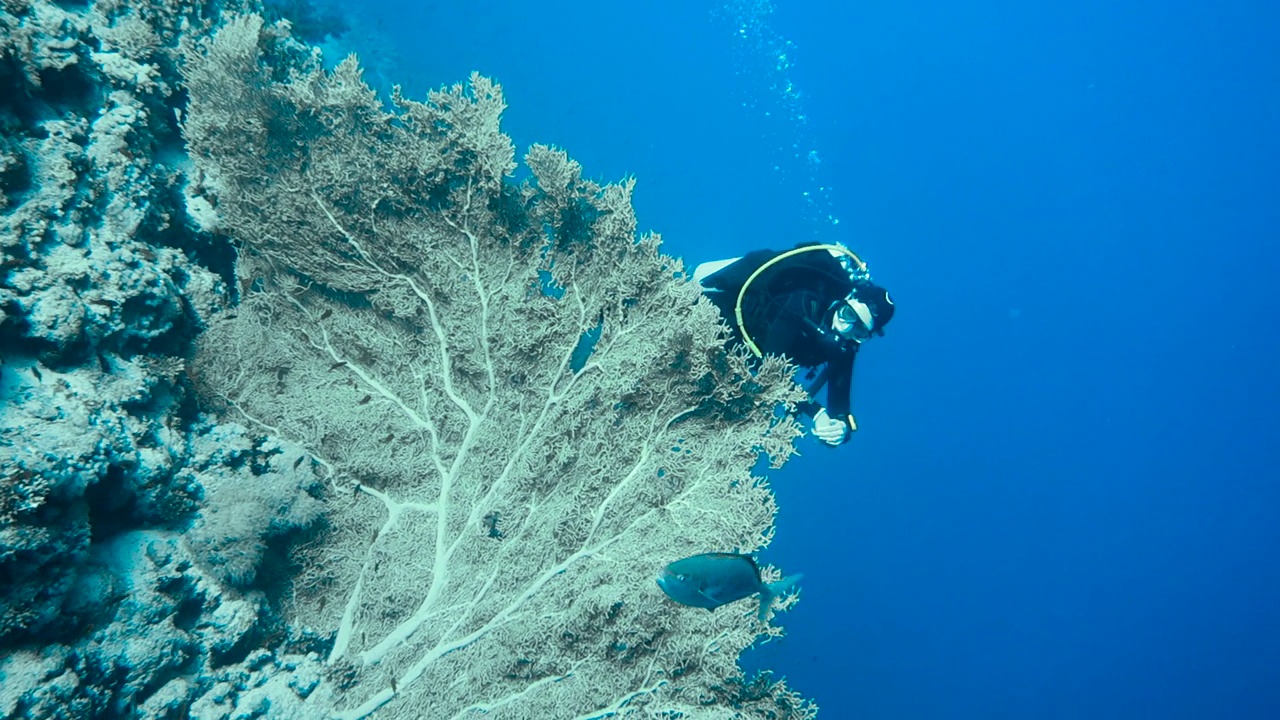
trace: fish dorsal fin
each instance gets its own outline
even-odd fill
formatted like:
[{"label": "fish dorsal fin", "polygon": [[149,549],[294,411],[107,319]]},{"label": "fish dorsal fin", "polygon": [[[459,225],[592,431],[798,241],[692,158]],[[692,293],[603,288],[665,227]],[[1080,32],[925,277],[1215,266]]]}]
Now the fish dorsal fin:
[{"label": "fish dorsal fin", "polygon": [[747,560],[754,566],[756,566],[756,561],[753,556],[748,554],[727,552],[713,552],[704,554],[700,557],[738,558]]},{"label": "fish dorsal fin", "polygon": [[756,560],[752,555],[741,553],[718,552],[716,553],[708,553],[707,555],[726,558],[741,559],[745,559],[751,566],[758,583],[763,584],[760,569]]}]

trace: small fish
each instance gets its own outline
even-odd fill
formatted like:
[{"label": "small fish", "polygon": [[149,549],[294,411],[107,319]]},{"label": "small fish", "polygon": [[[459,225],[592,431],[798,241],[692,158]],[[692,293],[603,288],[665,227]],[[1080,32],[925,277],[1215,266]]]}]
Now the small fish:
[{"label": "small fish", "polygon": [[800,574],[789,576],[775,583],[766,584],[761,580],[759,570],[754,559],[747,555],[727,553],[706,553],[681,559],[667,565],[656,580],[663,592],[672,600],[683,605],[706,608],[710,611],[724,605],[759,593],[760,599],[758,618],[764,621],[775,598],[788,591],[802,578]]}]

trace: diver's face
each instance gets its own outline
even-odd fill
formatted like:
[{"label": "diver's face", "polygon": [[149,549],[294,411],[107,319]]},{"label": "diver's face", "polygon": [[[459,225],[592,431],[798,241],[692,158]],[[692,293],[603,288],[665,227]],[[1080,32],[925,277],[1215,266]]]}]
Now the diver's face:
[{"label": "diver's face", "polygon": [[865,340],[871,336],[871,315],[869,307],[853,298],[838,303],[832,319],[832,329],[843,338],[859,341]]}]

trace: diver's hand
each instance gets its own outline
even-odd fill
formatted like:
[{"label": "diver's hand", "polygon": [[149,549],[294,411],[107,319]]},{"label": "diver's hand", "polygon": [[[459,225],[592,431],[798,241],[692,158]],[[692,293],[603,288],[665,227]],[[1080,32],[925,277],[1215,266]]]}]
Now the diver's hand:
[{"label": "diver's hand", "polygon": [[850,432],[848,425],[844,421],[831,418],[825,409],[819,410],[814,416],[813,433],[822,441],[833,446],[840,445],[848,439]]}]

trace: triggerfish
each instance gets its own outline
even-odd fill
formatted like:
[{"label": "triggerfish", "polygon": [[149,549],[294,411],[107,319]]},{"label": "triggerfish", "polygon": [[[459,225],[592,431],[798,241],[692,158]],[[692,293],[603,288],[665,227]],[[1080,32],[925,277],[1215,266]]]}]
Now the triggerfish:
[{"label": "triggerfish", "polygon": [[727,553],[708,553],[691,556],[668,564],[655,581],[669,598],[683,605],[706,608],[711,611],[721,606],[756,594],[760,595],[759,620],[764,621],[775,598],[791,589],[803,577],[799,573],[767,585],[761,579],[759,569],[754,559],[747,555]]}]

